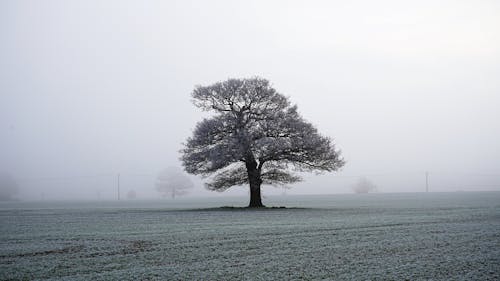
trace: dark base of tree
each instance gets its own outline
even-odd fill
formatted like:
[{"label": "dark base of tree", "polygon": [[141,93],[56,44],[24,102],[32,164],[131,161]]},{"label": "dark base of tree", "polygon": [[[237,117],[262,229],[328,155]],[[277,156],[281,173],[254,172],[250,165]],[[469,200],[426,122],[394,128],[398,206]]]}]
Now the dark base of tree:
[{"label": "dark base of tree", "polygon": [[251,200],[248,206],[248,208],[259,208],[266,207],[262,204],[261,200],[259,200],[255,201],[255,202]]},{"label": "dark base of tree", "polygon": [[258,205],[252,205],[248,204],[250,205],[246,208],[266,208],[266,206],[262,204]]},{"label": "dark base of tree", "polygon": [[201,209],[204,210],[270,210],[289,209],[305,209],[303,208],[291,207],[289,208],[285,206],[275,206],[267,207],[269,206],[255,207],[242,207],[228,206],[225,206],[216,208],[208,209]]}]

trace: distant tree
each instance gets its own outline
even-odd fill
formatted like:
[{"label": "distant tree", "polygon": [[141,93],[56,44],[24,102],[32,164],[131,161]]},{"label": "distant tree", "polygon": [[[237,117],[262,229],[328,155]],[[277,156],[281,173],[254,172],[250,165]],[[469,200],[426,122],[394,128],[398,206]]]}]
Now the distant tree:
[{"label": "distant tree", "polygon": [[358,194],[365,193],[373,192],[377,191],[377,187],[370,181],[366,178],[365,177],[361,177],[357,182],[357,183],[352,186],[353,191]]},{"label": "distant tree", "polygon": [[127,193],[127,199],[132,200],[132,199],[136,199],[137,197],[136,191],[134,190],[129,190]]},{"label": "distant tree", "polygon": [[8,201],[15,200],[14,196],[19,192],[19,188],[16,182],[12,176],[9,173],[3,172],[1,173],[0,174],[0,201]]},{"label": "distant tree", "polygon": [[181,196],[187,194],[189,189],[193,188],[193,184],[191,180],[185,175],[181,169],[172,167],[166,169],[158,174],[155,186],[157,191],[163,194],[163,197],[169,196],[173,198],[173,199],[177,196]]},{"label": "distant tree", "polygon": [[302,179],[294,172],[323,171],[336,171],[344,165],[344,161],[330,138],[320,135],[315,127],[303,119],[297,110],[297,106],[291,105],[288,99],[271,87],[268,80],[259,78],[231,79],[208,86],[197,86],[192,94],[194,104],[203,110],[215,112],[214,116],[205,119],[197,124],[192,137],[188,138],[182,153],[182,162],[187,172],[210,178],[206,185],[209,190],[223,191],[233,186],[249,184],[250,190],[250,198],[249,207],[262,207],[261,192],[261,183],[277,186],[298,182]]}]

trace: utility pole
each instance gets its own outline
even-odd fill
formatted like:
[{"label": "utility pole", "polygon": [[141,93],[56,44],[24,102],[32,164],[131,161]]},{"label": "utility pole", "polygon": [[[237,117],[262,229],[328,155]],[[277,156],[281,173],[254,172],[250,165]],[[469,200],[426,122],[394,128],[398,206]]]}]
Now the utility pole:
[{"label": "utility pole", "polygon": [[120,199],[120,173],[118,173],[117,178],[117,184],[118,198],[118,202]]},{"label": "utility pole", "polygon": [[426,170],[425,174],[426,178],[426,192],[429,192],[429,184],[428,177],[429,179],[429,174]]}]

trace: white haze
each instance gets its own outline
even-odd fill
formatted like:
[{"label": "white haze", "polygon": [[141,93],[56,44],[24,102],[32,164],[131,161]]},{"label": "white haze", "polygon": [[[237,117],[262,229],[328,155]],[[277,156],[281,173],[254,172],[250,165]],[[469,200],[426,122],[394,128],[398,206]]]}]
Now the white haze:
[{"label": "white haze", "polygon": [[[180,165],[178,152],[196,124],[205,114],[190,103],[190,94],[196,84],[206,85],[229,78],[260,76],[270,80],[278,91],[290,97],[305,118],[317,126],[323,134],[333,137],[348,163],[340,173],[306,176],[306,181],[295,185],[286,193],[294,194],[351,192],[351,186],[363,175],[375,184],[380,192],[412,192],[425,190],[425,172],[429,171],[430,191],[481,190],[500,190],[500,1],[132,1],[39,1],[7,0],[0,3],[0,170],[10,172],[19,182],[21,199],[113,199],[116,192],[116,174],[120,173],[123,193],[134,188],[140,199],[159,195],[153,190],[156,173],[167,167]],[[194,178],[197,183],[190,196],[223,196],[203,189],[201,180]],[[235,187],[225,195],[246,194],[247,188]],[[264,194],[281,194],[282,190],[265,187]]]}]

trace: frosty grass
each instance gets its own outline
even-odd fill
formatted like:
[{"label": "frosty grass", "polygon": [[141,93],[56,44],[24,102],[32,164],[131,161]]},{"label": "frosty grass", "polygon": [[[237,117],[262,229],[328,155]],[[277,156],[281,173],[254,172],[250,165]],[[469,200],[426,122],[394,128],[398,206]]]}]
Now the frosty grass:
[{"label": "frosty grass", "polygon": [[33,202],[0,203],[0,280],[388,280],[500,280],[500,192],[478,192],[471,193],[385,194],[314,196],[285,196],[264,199],[266,205],[297,207],[286,209],[250,210],[214,208],[218,206],[244,206],[247,198],[193,199],[182,199],[160,201],[96,202]]}]

